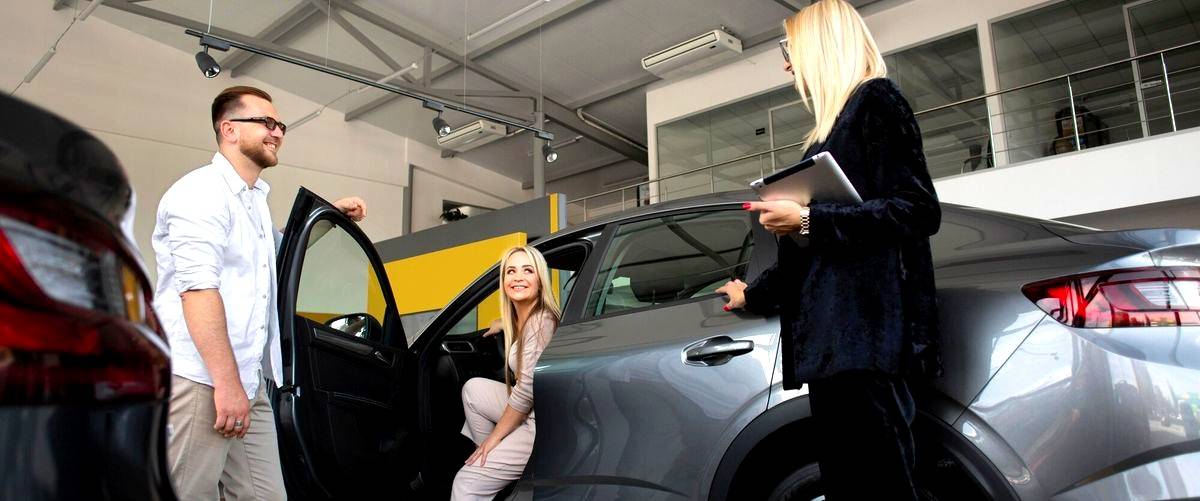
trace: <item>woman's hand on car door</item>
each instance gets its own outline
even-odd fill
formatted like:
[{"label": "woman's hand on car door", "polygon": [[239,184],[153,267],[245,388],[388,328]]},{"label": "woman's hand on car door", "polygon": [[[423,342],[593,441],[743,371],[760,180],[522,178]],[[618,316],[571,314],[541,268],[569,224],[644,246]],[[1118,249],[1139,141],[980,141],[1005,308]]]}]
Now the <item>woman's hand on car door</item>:
[{"label": "woman's hand on car door", "polygon": [[737,308],[743,308],[746,303],[744,294],[747,284],[735,278],[713,292],[726,295],[728,299],[728,303],[724,307],[725,312]]},{"label": "woman's hand on car door", "polygon": [[493,336],[497,334],[502,332],[503,327],[501,319],[494,319],[490,324],[488,330],[483,333],[482,336],[487,337]]}]

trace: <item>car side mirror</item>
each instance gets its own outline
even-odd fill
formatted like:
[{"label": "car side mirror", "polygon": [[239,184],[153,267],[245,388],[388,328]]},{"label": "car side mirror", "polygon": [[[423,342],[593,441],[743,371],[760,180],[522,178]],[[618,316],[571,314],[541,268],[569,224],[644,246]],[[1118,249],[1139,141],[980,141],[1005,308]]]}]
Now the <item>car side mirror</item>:
[{"label": "car side mirror", "polygon": [[366,313],[354,313],[335,317],[326,321],[324,325],[344,333],[350,336],[362,339],[368,339],[376,341],[380,340],[382,333],[382,326],[375,318]]}]

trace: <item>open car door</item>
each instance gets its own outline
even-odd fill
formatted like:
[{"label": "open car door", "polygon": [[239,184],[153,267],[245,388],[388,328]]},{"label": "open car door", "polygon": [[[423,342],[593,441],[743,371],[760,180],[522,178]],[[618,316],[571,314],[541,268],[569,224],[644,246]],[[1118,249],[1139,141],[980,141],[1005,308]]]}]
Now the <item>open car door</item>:
[{"label": "open car door", "polygon": [[279,249],[279,313],[283,358],[283,381],[272,399],[276,412],[284,474],[289,496],[294,499],[353,499],[385,493],[392,499],[408,497],[409,481],[416,475],[418,454],[415,448],[413,394],[416,386],[404,380],[404,369],[413,363],[382,262],[366,235],[335,207],[302,187],[295,200]]}]

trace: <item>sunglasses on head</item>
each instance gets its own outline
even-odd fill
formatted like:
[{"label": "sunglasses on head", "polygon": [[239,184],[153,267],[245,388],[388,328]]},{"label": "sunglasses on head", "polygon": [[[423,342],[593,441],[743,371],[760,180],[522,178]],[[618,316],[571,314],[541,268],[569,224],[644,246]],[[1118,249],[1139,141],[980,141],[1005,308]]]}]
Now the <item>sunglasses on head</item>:
[{"label": "sunglasses on head", "polygon": [[778,42],[783,55],[784,60],[790,65],[790,54],[788,48],[788,42],[786,38],[780,40]]},{"label": "sunglasses on head", "polygon": [[236,118],[228,119],[228,121],[235,122],[253,122],[262,124],[269,130],[273,130],[277,127],[279,127],[281,134],[286,135],[287,126],[283,123],[271,117],[249,117],[245,118]]}]

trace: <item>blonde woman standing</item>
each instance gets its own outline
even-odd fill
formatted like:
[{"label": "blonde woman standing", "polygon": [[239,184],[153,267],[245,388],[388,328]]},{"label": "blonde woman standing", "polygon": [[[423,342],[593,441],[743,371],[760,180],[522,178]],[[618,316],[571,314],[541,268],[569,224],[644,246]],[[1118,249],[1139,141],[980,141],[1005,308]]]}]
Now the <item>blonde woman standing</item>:
[{"label": "blonde woman standing", "polygon": [[728,308],[744,307],[764,313],[777,310],[781,319],[785,388],[798,388],[807,382],[813,420],[825,442],[814,445],[828,499],[915,499],[913,422],[915,406],[903,376],[941,372],[937,347],[937,318],[929,239],[939,228],[941,211],[926,167],[918,125],[909,106],[895,84],[886,78],[885,64],[861,16],[843,0],[819,0],[786,20],[785,69],[794,75],[797,90],[815,116],[815,126],[806,139],[806,158],[826,150],[834,156],[864,201],[855,205],[814,200],[806,207],[792,201],[750,202],[743,207],[759,213],[759,221],[777,236],[796,232],[808,236],[809,246],[801,248],[790,238],[780,238],[778,262],[751,285],[734,280],[717,290],[729,296]]},{"label": "blonde woman standing", "polygon": [[530,456],[535,436],[535,418],[533,412],[533,371],[538,359],[554,333],[560,316],[560,310],[552,291],[547,263],[541,253],[529,246],[517,246],[504,251],[500,260],[501,322],[505,333],[517,333],[505,337],[505,383],[483,378],[472,378],[463,386],[462,397],[466,419],[462,433],[477,443],[477,448],[454,478],[451,500],[490,500],[508,484],[520,477]]}]

